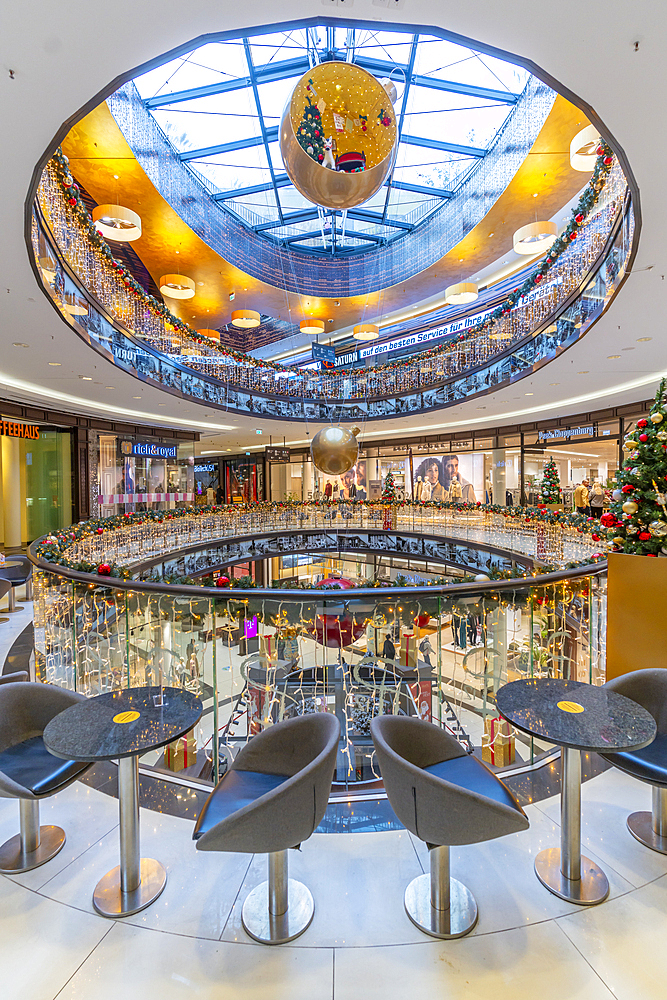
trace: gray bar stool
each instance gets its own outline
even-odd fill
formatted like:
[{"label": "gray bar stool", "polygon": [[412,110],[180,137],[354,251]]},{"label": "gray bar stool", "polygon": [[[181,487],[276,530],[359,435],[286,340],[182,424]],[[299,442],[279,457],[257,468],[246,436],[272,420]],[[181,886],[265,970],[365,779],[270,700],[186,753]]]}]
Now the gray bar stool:
[{"label": "gray bar stool", "polygon": [[[14,601],[13,589],[13,585],[11,581],[0,577],[0,601],[4,596],[8,596],[9,608],[11,610],[13,599]],[[0,619],[0,623],[7,623],[10,619],[3,615]]]},{"label": "gray bar stool", "polygon": [[306,930],[313,918],[314,904],[311,893],[304,884],[288,878],[288,849],[297,847],[312,835],[325,813],[331,789],[340,732],[339,721],[331,714],[323,712],[306,715],[277,724],[258,734],[243,748],[207,800],[197,821],[193,835],[197,850],[268,854],[268,880],[252,890],[243,904],[242,921],[247,934],[261,943],[280,944],[294,939]]},{"label": "gray bar stool", "polygon": [[650,668],[631,672],[608,681],[604,686],[638,703],[653,716],[657,727],[657,734],[653,742],[643,749],[601,755],[619,769],[652,786],[652,812],[642,811],[630,814],[626,821],[630,833],[643,845],[662,854],[667,854],[667,669]]},{"label": "gray bar stool", "polygon": [[0,796],[19,799],[20,833],[0,846],[0,872],[19,873],[37,868],[56,855],[64,847],[66,833],[58,826],[39,826],[39,801],[63,789],[89,768],[90,764],[56,758],[47,751],[41,735],[49,721],[74,703],[85,700],[83,696],[54,686],[41,683],[24,683],[20,682],[1,683],[0,688]]},{"label": "gray bar stool", "polygon": [[387,795],[397,817],[410,832],[428,844],[431,873],[416,877],[405,891],[405,908],[413,923],[428,934],[440,938],[462,937],[473,929],[477,920],[477,906],[471,891],[459,881],[450,877],[450,846],[478,843],[527,829],[530,823],[512,793],[480,760],[467,754],[455,738],[435,725],[411,717],[381,715],[371,721],[371,732]]},{"label": "gray bar stool", "polygon": [[20,555],[11,555],[9,561],[13,563],[18,563],[21,565],[7,566],[0,566],[0,579],[11,581],[12,587],[9,593],[9,612],[12,613],[24,610],[23,607],[17,607],[14,589],[25,584],[26,590],[26,600],[29,601],[33,599],[32,590],[32,564],[26,556]]}]

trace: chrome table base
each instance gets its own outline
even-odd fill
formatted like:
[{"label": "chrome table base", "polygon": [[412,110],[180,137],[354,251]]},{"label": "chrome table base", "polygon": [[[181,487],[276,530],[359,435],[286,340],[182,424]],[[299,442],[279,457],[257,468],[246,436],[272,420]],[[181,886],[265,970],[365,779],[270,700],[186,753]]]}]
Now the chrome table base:
[{"label": "chrome table base", "polygon": [[663,854],[667,854],[667,837],[661,836],[655,832],[653,813],[646,811],[633,813],[627,817],[627,827],[635,839],[647,847],[655,851]]},{"label": "chrome table base", "polygon": [[462,937],[471,931],[477,922],[478,916],[476,901],[468,888],[456,879],[449,879],[449,908],[444,910],[435,908],[431,901],[432,894],[431,877],[428,873],[414,879],[407,887],[404,899],[406,911],[411,921],[421,930],[434,937],[446,939]]},{"label": "chrome table base", "polygon": [[111,870],[98,882],[93,895],[93,904],[97,912],[104,916],[113,918],[137,913],[158,898],[166,885],[167,877],[165,869],[157,860],[142,858],[140,862],[140,884],[134,889],[123,893],[121,887],[121,869],[120,865]]},{"label": "chrome table base", "polygon": [[0,846],[0,872],[10,874],[25,872],[37,868],[57,855],[64,846],[66,839],[65,831],[57,826],[50,825],[39,827],[38,845],[32,850],[24,850],[23,836],[19,833]]},{"label": "chrome table base", "polygon": [[536,857],[534,866],[536,874],[541,883],[554,894],[562,899],[581,905],[594,905],[602,902],[607,898],[609,891],[609,883],[603,871],[589,859],[580,854],[580,879],[569,879],[562,872],[562,860],[561,849],[555,848],[542,850]]},{"label": "chrome table base", "polygon": [[286,911],[277,915],[269,911],[269,882],[264,882],[251,891],[243,904],[242,913],[242,921],[245,931],[256,941],[267,944],[281,944],[291,941],[303,933],[311,923],[314,913],[314,901],[310,891],[303,883],[288,878],[288,903]]},{"label": "chrome table base", "polygon": [[114,918],[130,915],[139,912],[159,897],[165,887],[167,876],[164,868],[157,860],[140,858],[138,756],[120,758],[118,769],[120,864],[106,874],[98,883],[93,894],[93,905],[101,915]]}]

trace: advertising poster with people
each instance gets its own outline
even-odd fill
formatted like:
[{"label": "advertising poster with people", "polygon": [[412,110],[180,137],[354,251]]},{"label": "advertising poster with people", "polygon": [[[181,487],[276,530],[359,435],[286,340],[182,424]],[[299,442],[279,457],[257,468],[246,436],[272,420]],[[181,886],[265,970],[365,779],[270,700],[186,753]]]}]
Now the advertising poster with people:
[{"label": "advertising poster with people", "polygon": [[[448,453],[439,455],[430,455],[426,458],[414,463],[414,478],[413,499],[417,502],[454,502],[458,501],[475,503],[479,499],[484,501],[484,457],[482,453]],[[406,465],[407,476],[409,477],[409,470]]]},{"label": "advertising poster with people", "polygon": [[348,500],[365,501],[367,497],[366,459],[360,459],[352,469],[341,475],[338,499],[343,500]]}]

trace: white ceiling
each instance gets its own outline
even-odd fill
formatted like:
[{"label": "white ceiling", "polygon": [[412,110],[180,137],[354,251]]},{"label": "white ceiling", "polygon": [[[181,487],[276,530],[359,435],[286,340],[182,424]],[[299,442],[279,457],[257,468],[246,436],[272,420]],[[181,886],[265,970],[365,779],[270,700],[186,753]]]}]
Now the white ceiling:
[{"label": "white ceiling", "polygon": [[[151,425],[189,428],[213,435],[202,441],[201,450],[251,447],[268,441],[307,442],[306,426],[226,414],[152,389],[103,360],[68,329],[44,297],[29,266],[24,236],[24,204],[34,167],[63,125],[116,78],[198,35],[323,15],[322,4],[312,0],[287,0],[278,6],[265,0],[248,0],[244,5],[211,4],[209,0],[190,0],[185,18],[182,4],[167,0],[158,5],[117,0],[113,4],[92,0],[74,10],[42,0],[4,6],[0,48],[0,118],[4,140],[0,163],[0,331],[0,394],[8,398]],[[415,429],[428,433],[565,415],[648,398],[667,365],[664,313],[667,302],[667,202],[664,187],[667,135],[662,127],[666,84],[667,5],[657,0],[628,5],[616,0],[560,0],[557,17],[552,6],[528,0],[480,0],[466,6],[452,0],[406,0],[390,11],[383,0],[356,0],[343,11],[347,18],[441,27],[532,60],[595,110],[626,154],[639,184],[643,222],[641,240],[632,273],[607,314],[580,343],[537,373],[502,392],[446,410],[365,425],[364,440],[382,440]],[[332,14],[341,13],[333,0],[323,1]],[[12,347],[13,341],[30,345],[28,349]]]}]

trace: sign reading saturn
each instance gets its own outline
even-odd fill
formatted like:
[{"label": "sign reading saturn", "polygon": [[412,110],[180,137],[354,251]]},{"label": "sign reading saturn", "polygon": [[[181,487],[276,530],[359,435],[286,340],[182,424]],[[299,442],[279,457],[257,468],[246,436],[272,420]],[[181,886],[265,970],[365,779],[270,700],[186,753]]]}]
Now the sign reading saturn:
[{"label": "sign reading saturn", "polygon": [[335,61],[319,64],[308,71],[297,83],[283,113],[280,129],[280,149],[287,174],[298,191],[311,202],[325,208],[344,211],[365,203],[382,187],[393,165],[397,148],[397,127],[392,101],[396,92],[394,86],[387,89],[374,76],[355,64]]}]

